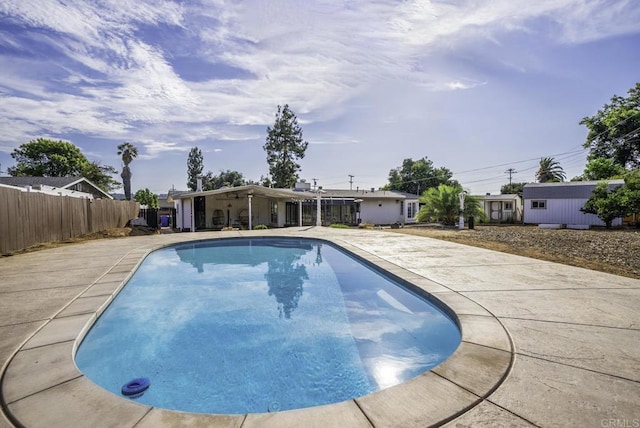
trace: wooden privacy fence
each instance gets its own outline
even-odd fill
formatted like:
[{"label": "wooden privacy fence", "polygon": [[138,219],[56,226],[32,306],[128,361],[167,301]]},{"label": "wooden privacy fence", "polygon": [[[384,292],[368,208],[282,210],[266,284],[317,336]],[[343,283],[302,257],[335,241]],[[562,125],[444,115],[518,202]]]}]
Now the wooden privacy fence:
[{"label": "wooden privacy fence", "polygon": [[83,199],[64,196],[57,196],[5,188],[0,188],[0,254],[5,254],[21,250],[40,243],[59,241],[91,233],[118,227],[124,227],[129,220],[137,217],[138,211],[138,203],[130,201],[118,201],[106,199]]}]

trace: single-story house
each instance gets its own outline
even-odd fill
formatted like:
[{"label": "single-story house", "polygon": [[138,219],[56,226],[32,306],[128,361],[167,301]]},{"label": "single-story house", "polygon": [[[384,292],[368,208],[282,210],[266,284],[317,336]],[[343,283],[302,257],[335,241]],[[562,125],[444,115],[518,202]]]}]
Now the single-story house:
[{"label": "single-story house", "polygon": [[[550,224],[596,226],[606,226],[595,214],[586,214],[580,211],[591,196],[593,191],[600,181],[577,181],[575,182],[531,183],[526,184],[523,189],[524,209],[524,224]],[[607,180],[610,189],[624,185],[624,180]],[[621,226],[622,218],[613,220],[612,226]]]},{"label": "single-story house", "polygon": [[269,188],[257,185],[249,185],[212,190],[182,193],[174,197],[176,209],[176,228],[183,230],[218,230],[224,227],[238,227],[251,228],[259,224],[276,227],[316,225],[318,208],[322,225],[337,223],[352,225],[363,223],[379,224],[414,223],[418,205],[418,196],[392,191],[311,190],[308,183],[299,183],[295,189],[283,189]]},{"label": "single-story house", "polygon": [[505,222],[522,222],[523,206],[521,197],[517,194],[505,194],[495,195],[487,194],[485,195],[478,195],[477,197],[482,200],[483,209],[488,222],[496,223]]},{"label": "single-story house", "polygon": [[0,177],[0,184],[21,188],[30,191],[38,192],[53,195],[74,197],[92,199],[112,199],[114,198],[86,178],[78,176],[74,177],[49,177],[23,176],[21,177]]}]

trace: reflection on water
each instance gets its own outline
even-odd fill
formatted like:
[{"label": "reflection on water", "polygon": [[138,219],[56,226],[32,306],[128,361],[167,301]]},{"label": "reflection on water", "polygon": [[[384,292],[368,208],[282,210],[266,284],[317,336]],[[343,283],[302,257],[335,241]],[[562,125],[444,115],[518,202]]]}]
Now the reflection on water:
[{"label": "reflection on water", "polygon": [[238,414],[300,408],[349,400],[403,382],[437,365],[455,350],[460,342],[460,332],[456,325],[434,306],[333,246],[319,241],[299,239],[257,238],[207,241],[169,247],[150,254],[87,335],[77,352],[75,363],[88,378],[117,395],[126,381],[142,376],[151,378],[151,388],[136,401],[152,406],[194,412]]},{"label": "reflection on water", "polygon": [[[306,242],[273,239],[268,241],[254,240],[238,241],[223,243],[222,247],[226,247],[229,251],[217,252],[207,251],[210,245],[205,246],[200,243],[179,246],[174,249],[182,262],[188,263],[197,269],[197,273],[204,273],[205,265],[235,265],[256,266],[267,263],[268,270],[264,277],[267,281],[268,287],[268,295],[276,298],[279,316],[289,320],[292,313],[297,307],[303,292],[304,281],[309,279],[305,265],[299,261],[305,255],[313,250],[313,246]],[[317,266],[322,263],[321,244],[315,244],[316,250],[315,262]],[[239,254],[238,248],[246,249],[246,253]]]},{"label": "reflection on water", "polygon": [[278,304],[279,315],[287,319],[291,318],[291,313],[297,308],[299,300],[303,292],[303,282],[309,278],[305,266],[296,262],[301,256],[289,253],[286,257],[276,258],[268,262],[268,271],[265,275],[269,286],[269,296],[274,295]]}]

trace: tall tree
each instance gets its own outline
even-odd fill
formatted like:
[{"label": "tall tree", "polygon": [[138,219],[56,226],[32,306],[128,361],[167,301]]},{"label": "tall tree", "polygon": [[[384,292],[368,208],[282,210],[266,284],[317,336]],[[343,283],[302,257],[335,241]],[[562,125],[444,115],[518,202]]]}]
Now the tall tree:
[{"label": "tall tree", "polygon": [[88,162],[88,163],[82,167],[81,175],[99,187],[106,192],[111,192],[122,185],[111,176],[117,174],[117,171],[113,166],[103,165],[98,161]]},{"label": "tall tree", "polygon": [[131,190],[131,178],[132,174],[129,165],[138,154],[137,148],[129,142],[125,142],[125,143],[118,145],[117,150],[118,148],[117,154],[122,157],[123,165],[123,169],[121,175],[123,180],[123,184],[125,195],[125,199],[130,200],[132,199]]},{"label": "tall tree", "polygon": [[552,182],[560,182],[565,181],[566,175],[563,169],[557,161],[552,157],[545,157],[541,158],[538,171],[536,173],[536,178],[539,183]]},{"label": "tall tree", "polygon": [[503,185],[500,190],[501,194],[522,194],[524,186],[527,183],[521,182],[514,182],[512,183]]},{"label": "tall tree", "polygon": [[636,83],[635,87],[629,89],[627,97],[614,96],[609,104],[605,104],[594,116],[583,118],[580,124],[586,126],[589,130],[584,147],[590,149],[589,159],[602,158],[610,158],[617,164],[624,167],[634,169],[640,168],[640,83]]},{"label": "tall tree", "polygon": [[636,214],[636,227],[640,229],[640,217],[637,216],[640,214],[640,170],[634,170],[626,173],[624,178],[625,182],[625,201],[628,207],[628,214]]},{"label": "tall tree", "polygon": [[158,208],[159,204],[158,195],[153,193],[147,188],[138,190],[135,194],[134,200],[142,205],[146,205],[150,208]]},{"label": "tall tree", "polygon": [[190,191],[195,191],[197,187],[197,178],[202,176],[203,166],[203,156],[201,150],[197,147],[195,147],[190,150],[188,157],[187,164],[187,169],[188,179],[187,186]]},{"label": "tall tree", "polygon": [[111,174],[117,173],[115,168],[95,162],[90,162],[78,147],[69,142],[42,138],[37,138],[16,148],[10,155],[18,162],[6,171],[13,176],[33,176],[50,177],[83,176],[107,192],[111,191],[120,184],[112,178]]},{"label": "tall tree", "polygon": [[584,181],[582,180],[591,181],[604,180],[614,178],[621,178],[626,172],[625,168],[617,163],[611,158],[593,158],[588,161],[582,175],[571,181]]},{"label": "tall tree", "polygon": [[410,158],[404,159],[402,166],[396,168],[389,171],[388,179],[389,183],[382,189],[400,191],[419,195],[428,189],[437,187],[441,184],[454,185],[458,183],[452,180],[452,172],[444,167],[435,168],[433,162],[426,157],[415,161]]},{"label": "tall tree", "polygon": [[8,173],[13,176],[32,176],[55,177],[74,176],[79,174],[88,161],[79,148],[71,143],[59,140],[58,141],[41,138],[37,138],[16,148],[10,155],[17,161],[16,165],[8,168]]},{"label": "tall tree", "polygon": [[629,207],[626,201],[624,186],[617,187],[612,190],[609,189],[609,183],[605,182],[600,182],[595,188],[591,196],[580,210],[584,213],[589,213],[597,215],[605,224],[607,229],[611,229],[613,220],[619,217],[622,217],[629,213]]},{"label": "tall tree", "polygon": [[273,128],[267,126],[267,135],[266,142],[263,148],[267,153],[267,160],[272,181],[273,187],[286,188],[293,187],[298,179],[298,173],[300,166],[297,162],[298,159],[304,158],[308,143],[303,140],[301,127],[298,124],[296,115],[290,109],[286,103],[283,108],[278,104],[275,122]]},{"label": "tall tree", "polygon": [[235,171],[227,170],[225,171],[221,171],[219,175],[213,175],[210,171],[205,174],[203,181],[203,190],[215,190],[224,187],[236,187],[241,186],[247,184],[242,173]]}]

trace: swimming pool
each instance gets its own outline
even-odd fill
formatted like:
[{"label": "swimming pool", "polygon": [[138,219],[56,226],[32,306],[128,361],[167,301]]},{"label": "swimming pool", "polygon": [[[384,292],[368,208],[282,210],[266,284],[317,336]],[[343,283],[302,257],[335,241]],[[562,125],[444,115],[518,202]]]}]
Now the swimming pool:
[{"label": "swimming pool", "polygon": [[460,332],[456,324],[437,307],[336,247],[320,240],[267,238],[204,241],[164,248],[149,255],[125,287],[88,333],[76,354],[76,364],[87,377],[111,392],[119,394],[123,383],[143,375],[151,379],[151,386],[137,401],[158,407],[191,412],[236,414],[285,410],[338,402],[361,396],[402,382],[432,368],[453,353],[460,342]]}]

